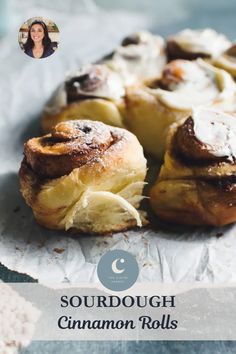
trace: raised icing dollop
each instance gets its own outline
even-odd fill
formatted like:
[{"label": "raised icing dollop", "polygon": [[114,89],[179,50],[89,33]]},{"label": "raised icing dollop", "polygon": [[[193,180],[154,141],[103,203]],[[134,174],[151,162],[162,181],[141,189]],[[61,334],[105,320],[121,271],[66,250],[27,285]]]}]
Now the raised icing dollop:
[{"label": "raised icing dollop", "polygon": [[198,30],[186,29],[170,37],[170,40],[172,40],[180,46],[184,50],[188,52],[199,53],[206,54],[213,58],[218,56],[230,47],[231,42],[222,34],[220,34],[212,29],[208,28],[203,30]]},{"label": "raised icing dollop", "polygon": [[88,65],[77,71],[72,73],[66,80],[66,87],[67,95],[69,99],[71,98],[75,100],[84,96],[105,98],[113,100],[117,100],[124,96],[125,90],[121,78],[114,72],[108,68],[104,65]]},{"label": "raised icing dollop", "polygon": [[197,139],[205,145],[207,146],[209,152],[213,155],[217,157],[226,157],[230,160],[235,160],[236,156],[236,116],[229,114],[216,110],[201,107],[193,110],[192,117],[194,124],[194,132]]},{"label": "raised icing dollop", "polygon": [[112,59],[113,65],[115,67],[123,67],[129,74],[142,80],[146,80],[155,77],[159,76],[166,62],[165,47],[164,39],[162,37],[154,35],[146,31],[140,31],[124,38],[120,46],[118,46],[114,52]]},{"label": "raised icing dollop", "polygon": [[[157,88],[155,89],[146,89],[158,98],[166,105],[172,108],[182,110],[189,110],[200,105],[210,105],[215,104],[220,107],[221,105],[230,110],[228,102],[235,101],[236,86],[233,80],[229,74],[223,70],[218,69],[207,63],[200,58],[195,61],[177,60],[170,63],[166,66],[167,70],[167,74],[163,70],[163,76],[161,81],[167,82],[165,76],[169,77],[166,89]],[[171,74],[168,73],[169,70]]]}]

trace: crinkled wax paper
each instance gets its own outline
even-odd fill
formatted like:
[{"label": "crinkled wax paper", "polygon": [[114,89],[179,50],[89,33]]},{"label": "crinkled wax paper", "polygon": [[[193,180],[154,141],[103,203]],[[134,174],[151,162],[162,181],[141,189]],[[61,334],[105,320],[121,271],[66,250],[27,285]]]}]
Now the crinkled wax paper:
[{"label": "crinkled wax paper", "polygon": [[[94,9],[90,14],[82,13],[78,15],[62,15],[53,11],[51,17],[57,24],[61,33],[59,48],[55,54],[47,59],[37,60],[28,57],[19,49],[16,32],[0,42],[0,134],[1,140],[0,159],[0,262],[10,269],[27,274],[43,283],[58,282],[97,282],[96,266],[102,254],[111,249],[125,249],[136,256],[140,267],[139,282],[211,282],[234,282],[236,278],[236,226],[217,229],[210,228],[175,228],[167,229],[160,226],[154,230],[150,229],[136,230],[104,237],[77,236],[66,233],[49,231],[37,225],[33,217],[32,211],[25,204],[19,192],[18,171],[22,157],[23,144],[29,137],[40,135],[40,113],[45,102],[68,70],[76,68],[83,63],[94,61],[113,49],[123,36],[136,29],[148,28],[149,24],[144,18],[128,13],[107,13]],[[36,11],[24,14],[22,21],[35,15],[45,15]],[[50,17],[48,10],[45,17]]]}]

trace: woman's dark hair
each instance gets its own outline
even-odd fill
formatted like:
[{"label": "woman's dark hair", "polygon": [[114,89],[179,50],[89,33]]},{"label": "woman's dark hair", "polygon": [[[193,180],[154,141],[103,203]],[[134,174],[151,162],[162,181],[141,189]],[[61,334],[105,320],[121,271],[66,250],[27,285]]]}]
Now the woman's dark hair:
[{"label": "woman's dark hair", "polygon": [[34,43],[31,37],[31,29],[33,25],[38,24],[42,26],[44,31],[44,37],[42,41],[43,47],[44,45],[44,50],[51,46],[52,43],[48,33],[48,29],[46,25],[43,21],[37,20],[33,22],[32,22],[30,26],[29,25],[28,33],[28,37],[26,42],[24,45],[24,50],[27,51],[33,48],[34,47]]}]

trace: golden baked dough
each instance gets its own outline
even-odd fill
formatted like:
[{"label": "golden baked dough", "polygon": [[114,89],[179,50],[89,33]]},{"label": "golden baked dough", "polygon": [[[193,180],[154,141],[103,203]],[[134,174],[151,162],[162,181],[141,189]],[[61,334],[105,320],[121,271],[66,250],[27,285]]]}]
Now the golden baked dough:
[{"label": "golden baked dough", "polygon": [[149,85],[137,85],[127,88],[126,99],[126,126],[137,136],[145,151],[156,156],[159,160],[164,156],[166,136],[168,129],[171,124],[189,116],[193,107],[204,105],[213,105],[218,108],[223,110],[232,111],[235,109],[235,102],[236,86],[231,76],[224,71],[216,68],[200,59],[196,61],[176,60],[166,65],[161,79],[150,82]]},{"label": "golden baked dough", "polygon": [[192,115],[181,123],[172,125],[168,134],[167,149],[164,162],[159,177],[150,192],[150,198],[152,207],[157,216],[167,221],[183,224],[202,225],[210,225],[219,226],[228,224],[236,221],[236,121],[235,116],[218,111],[202,108],[193,112]]},{"label": "golden baked dough", "polygon": [[77,119],[84,119],[97,120],[113,126],[123,127],[123,120],[124,102],[123,98],[125,94],[125,89],[121,79],[118,74],[115,73],[104,65],[90,65],[71,74],[62,85],[59,86],[48,103],[46,104],[42,119],[42,127],[44,132],[47,133],[58,123],[69,120]]},{"label": "golden baked dough", "polygon": [[25,145],[24,152],[25,156],[19,172],[21,189],[22,194],[28,204],[33,210],[34,215],[39,224],[51,229],[67,230],[73,228],[86,233],[97,233],[101,234],[125,229],[137,225],[142,226],[142,216],[137,209],[142,199],[142,194],[146,172],[146,160],[143,155],[143,149],[134,135],[126,130],[105,125],[101,122],[82,120],[60,123],[53,129],[52,133],[39,138],[30,139]]}]

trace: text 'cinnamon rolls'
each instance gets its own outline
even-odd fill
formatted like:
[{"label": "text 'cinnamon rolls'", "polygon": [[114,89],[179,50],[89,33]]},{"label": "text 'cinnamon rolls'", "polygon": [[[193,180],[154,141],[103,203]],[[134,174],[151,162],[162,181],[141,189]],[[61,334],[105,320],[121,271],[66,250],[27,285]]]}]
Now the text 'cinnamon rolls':
[{"label": "text 'cinnamon rolls'", "polygon": [[175,124],[171,126],[168,138],[167,151],[165,155],[165,160],[158,179],[150,191],[151,202],[154,212],[161,218],[168,221],[185,224],[202,225],[212,225],[219,226],[228,224],[236,221],[236,117],[219,111],[203,108],[195,111],[181,124]]},{"label": "text 'cinnamon rolls'", "polygon": [[63,121],[75,119],[89,119],[94,120],[94,116],[97,120],[107,124],[119,127],[123,127],[123,99],[125,91],[122,81],[119,75],[104,65],[89,65],[73,73],[67,77],[64,83],[59,86],[48,103],[46,104],[42,120],[42,127],[45,132],[50,132],[55,125]]},{"label": "text 'cinnamon rolls'", "polygon": [[166,136],[169,126],[173,123],[185,118],[190,114],[193,107],[204,105],[212,105],[220,109],[228,111],[234,110],[235,106],[236,85],[230,75],[224,71],[216,68],[200,59],[196,61],[176,60],[166,65],[162,75],[161,79],[151,82],[149,86],[141,85],[134,86],[127,89],[126,100],[126,125],[138,138],[145,150],[158,158],[162,158],[165,150],[165,146]]},{"label": "text 'cinnamon rolls'", "polygon": [[125,130],[108,126],[100,122],[84,120],[75,120],[58,124],[51,133],[42,137],[30,139],[25,145],[24,152],[25,156],[19,172],[20,178],[21,191],[28,205],[32,208],[36,219],[40,224],[52,229],[58,229],[65,230],[74,228],[87,233],[104,233],[122,230],[137,225],[142,226],[142,216],[137,209],[142,199],[142,194],[146,172],[146,163],[141,145],[133,134]]}]

